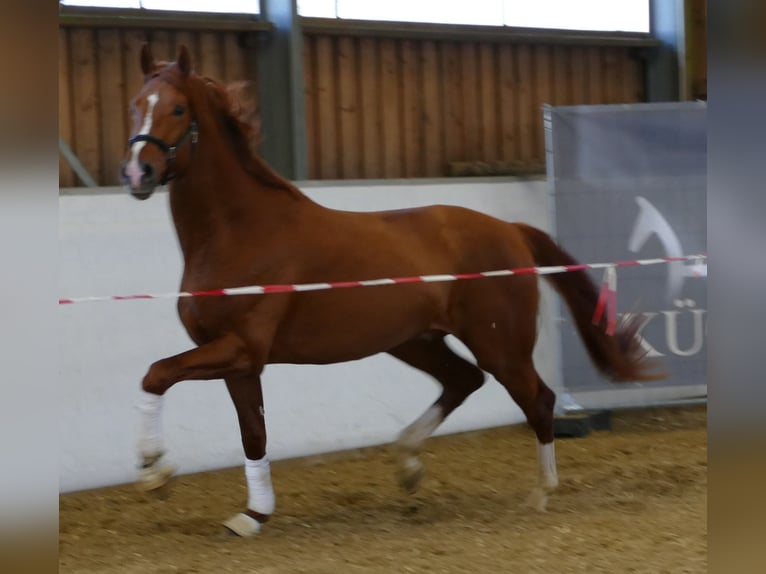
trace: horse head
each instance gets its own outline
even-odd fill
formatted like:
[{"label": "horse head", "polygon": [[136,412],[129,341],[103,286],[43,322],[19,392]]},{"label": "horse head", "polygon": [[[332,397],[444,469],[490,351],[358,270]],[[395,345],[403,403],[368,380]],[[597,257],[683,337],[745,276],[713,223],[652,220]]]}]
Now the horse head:
[{"label": "horse head", "polygon": [[188,143],[196,143],[198,133],[189,100],[182,88],[192,71],[191,57],[187,48],[181,45],[175,62],[156,62],[149,47],[146,43],[142,48],[140,62],[145,84],[130,104],[133,124],[127,156],[123,162],[121,172],[123,182],[135,198],[143,200],[151,196],[156,187],[168,183],[190,160]]}]

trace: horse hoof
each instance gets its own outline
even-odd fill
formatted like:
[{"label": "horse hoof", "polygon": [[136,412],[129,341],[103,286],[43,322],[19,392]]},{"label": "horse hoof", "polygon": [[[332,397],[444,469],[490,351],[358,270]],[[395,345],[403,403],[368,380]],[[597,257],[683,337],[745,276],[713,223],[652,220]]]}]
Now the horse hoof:
[{"label": "horse hoof", "polygon": [[249,537],[254,536],[260,533],[262,526],[257,520],[243,513],[239,513],[223,522],[223,526],[229,530],[229,532],[241,537]]},{"label": "horse hoof", "polygon": [[408,457],[400,464],[399,482],[402,488],[410,495],[417,493],[424,475],[424,468],[421,462],[416,458],[412,457]]},{"label": "horse hoof", "polygon": [[141,469],[140,477],[136,485],[139,490],[146,492],[156,492],[159,494],[163,494],[164,489],[176,471],[175,467],[168,465],[153,465],[149,467]]},{"label": "horse hoof", "polygon": [[546,510],[548,497],[542,488],[536,487],[530,494],[526,501],[526,505],[530,507],[539,512],[545,512]]}]

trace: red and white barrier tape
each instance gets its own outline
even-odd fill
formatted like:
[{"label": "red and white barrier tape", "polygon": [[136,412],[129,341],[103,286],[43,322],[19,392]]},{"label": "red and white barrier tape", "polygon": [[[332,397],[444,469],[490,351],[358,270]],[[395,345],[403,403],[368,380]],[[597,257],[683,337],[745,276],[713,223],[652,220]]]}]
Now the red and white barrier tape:
[{"label": "red and white barrier tape", "polygon": [[607,315],[607,321],[606,334],[613,335],[616,329],[616,313],[617,301],[616,270],[615,266],[608,266],[605,271],[599,296],[592,320],[593,324],[598,325],[605,311]]},{"label": "red and white barrier tape", "polygon": [[[590,269],[614,269],[621,267],[642,266],[676,262],[691,261],[700,262],[707,259],[707,254],[602,263],[509,269],[472,273],[413,276],[367,280],[301,284],[279,284],[215,289],[203,291],[191,291],[167,293],[100,296],[96,296],[59,299],[59,305],[105,301],[145,299],[170,299],[190,297],[248,295],[260,295],[276,293],[314,291],[345,288],[378,286],[398,284],[440,282],[530,274],[543,275]],[[605,300],[604,304],[613,309],[614,305]],[[607,291],[616,291],[616,286],[611,290],[607,280]],[[610,296],[612,303],[615,296]]]}]

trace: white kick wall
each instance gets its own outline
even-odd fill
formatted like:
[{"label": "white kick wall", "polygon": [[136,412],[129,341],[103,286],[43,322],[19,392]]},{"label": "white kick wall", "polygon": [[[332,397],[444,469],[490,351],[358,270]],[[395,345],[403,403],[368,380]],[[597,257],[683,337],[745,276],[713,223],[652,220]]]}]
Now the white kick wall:
[{"label": "white kick wall", "polygon": [[[137,399],[142,377],[152,362],[192,347],[176,314],[174,299],[97,302],[59,307],[60,359],[58,387],[60,491],[65,492],[130,482],[136,477]],[[393,442],[401,429],[421,414],[438,396],[440,387],[427,376],[383,354],[359,361],[329,366],[268,365],[263,375],[269,456],[274,460]],[[181,261],[165,192],[140,203],[121,190],[111,189],[98,194],[60,196],[60,297],[177,291],[181,272]],[[552,219],[552,203],[544,180],[519,181],[498,178],[395,182],[309,183],[299,185],[311,198],[328,207],[362,211],[401,208],[438,203],[466,206],[510,221],[523,221],[550,232]],[[236,415],[222,381],[192,381],[179,383],[168,392],[163,416],[168,453],[182,474],[241,465],[243,460]],[[522,422],[524,416],[497,382],[491,379],[450,416],[436,435]],[[535,360],[540,374],[554,390],[560,387],[558,338],[552,313],[551,292],[545,287]],[[535,456],[534,443],[530,441],[529,457]]]}]

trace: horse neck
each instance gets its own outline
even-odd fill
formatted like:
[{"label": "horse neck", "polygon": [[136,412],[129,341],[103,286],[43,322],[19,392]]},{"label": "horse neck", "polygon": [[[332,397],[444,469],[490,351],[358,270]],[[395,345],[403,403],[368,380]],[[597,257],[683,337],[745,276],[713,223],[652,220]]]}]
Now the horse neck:
[{"label": "horse neck", "polygon": [[312,202],[288,181],[283,179],[260,160],[256,161],[259,173],[248,170],[234,152],[233,147],[212,123],[199,125],[199,139],[192,149],[192,155],[186,170],[170,183],[170,206],[181,248],[188,263],[196,254],[214,249],[217,244],[225,245],[231,240],[248,240],[249,245],[259,234],[273,233],[273,227]]}]

